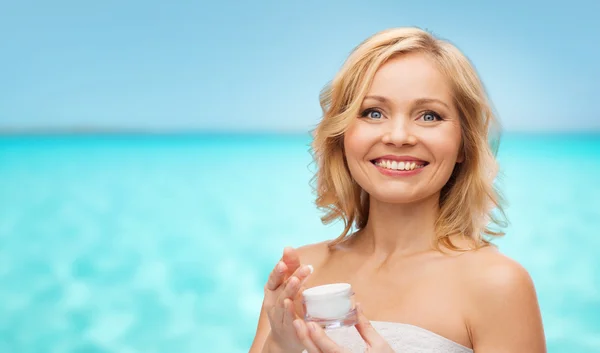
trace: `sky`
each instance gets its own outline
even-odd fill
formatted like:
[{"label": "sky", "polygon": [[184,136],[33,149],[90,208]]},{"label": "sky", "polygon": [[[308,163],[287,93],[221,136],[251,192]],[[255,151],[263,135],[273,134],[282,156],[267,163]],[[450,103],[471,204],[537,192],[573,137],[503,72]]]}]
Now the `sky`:
[{"label": "sky", "polygon": [[0,130],[119,129],[153,131],[255,131],[302,132],[314,128],[321,115],[318,99],[319,91],[335,74],[353,48],[372,34],[389,27],[418,26],[452,42],[472,60],[488,91],[506,131],[600,131],[600,114],[591,108],[600,98],[595,86],[600,79],[600,0],[547,1],[389,1],[378,0],[314,1],[188,1],[122,0],[88,1],[0,1]]}]

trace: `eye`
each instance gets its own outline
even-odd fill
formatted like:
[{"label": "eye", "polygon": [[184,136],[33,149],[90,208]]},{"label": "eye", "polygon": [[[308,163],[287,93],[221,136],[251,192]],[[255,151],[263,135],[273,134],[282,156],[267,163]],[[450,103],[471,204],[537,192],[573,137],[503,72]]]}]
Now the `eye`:
[{"label": "eye", "polygon": [[381,112],[375,109],[370,108],[365,110],[361,113],[361,117],[367,117],[374,120],[378,120],[382,118],[383,116]]},{"label": "eye", "polygon": [[421,115],[421,119],[422,117],[423,121],[430,122],[439,121],[443,120],[441,116],[438,114],[432,111],[426,111]]}]

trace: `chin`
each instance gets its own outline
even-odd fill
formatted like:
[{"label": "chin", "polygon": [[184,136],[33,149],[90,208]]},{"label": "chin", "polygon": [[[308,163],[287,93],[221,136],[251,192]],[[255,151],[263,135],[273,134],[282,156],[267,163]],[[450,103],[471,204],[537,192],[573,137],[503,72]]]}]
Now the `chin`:
[{"label": "chin", "polygon": [[400,192],[375,192],[373,193],[369,193],[371,198],[376,200],[380,202],[392,204],[408,204],[416,202],[422,200],[425,196],[412,193]]}]

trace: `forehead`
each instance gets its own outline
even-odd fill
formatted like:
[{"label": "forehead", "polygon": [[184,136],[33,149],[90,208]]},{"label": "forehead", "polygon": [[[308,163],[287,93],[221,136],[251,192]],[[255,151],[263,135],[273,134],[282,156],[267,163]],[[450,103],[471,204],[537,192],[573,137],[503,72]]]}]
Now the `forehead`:
[{"label": "forehead", "polygon": [[437,65],[433,59],[424,53],[410,53],[399,55],[389,60],[379,68],[374,77],[369,91],[369,95],[379,95],[384,96],[391,100],[396,102],[409,101],[422,98],[433,98],[442,100],[448,104],[452,104],[452,94],[450,83],[445,75],[438,69]]}]

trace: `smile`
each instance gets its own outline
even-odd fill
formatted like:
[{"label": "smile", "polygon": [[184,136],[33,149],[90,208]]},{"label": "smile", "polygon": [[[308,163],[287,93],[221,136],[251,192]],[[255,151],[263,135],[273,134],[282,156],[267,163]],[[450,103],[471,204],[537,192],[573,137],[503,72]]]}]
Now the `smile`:
[{"label": "smile", "polygon": [[388,159],[379,158],[381,159],[372,160],[371,162],[374,166],[381,174],[392,177],[405,177],[412,176],[418,174],[423,171],[424,167],[430,163],[424,161],[418,160],[411,160],[399,161]]},{"label": "smile", "polygon": [[429,163],[422,161],[400,161],[381,159],[376,160],[370,161],[375,165],[381,168],[389,170],[402,171],[409,171],[425,167]]}]

